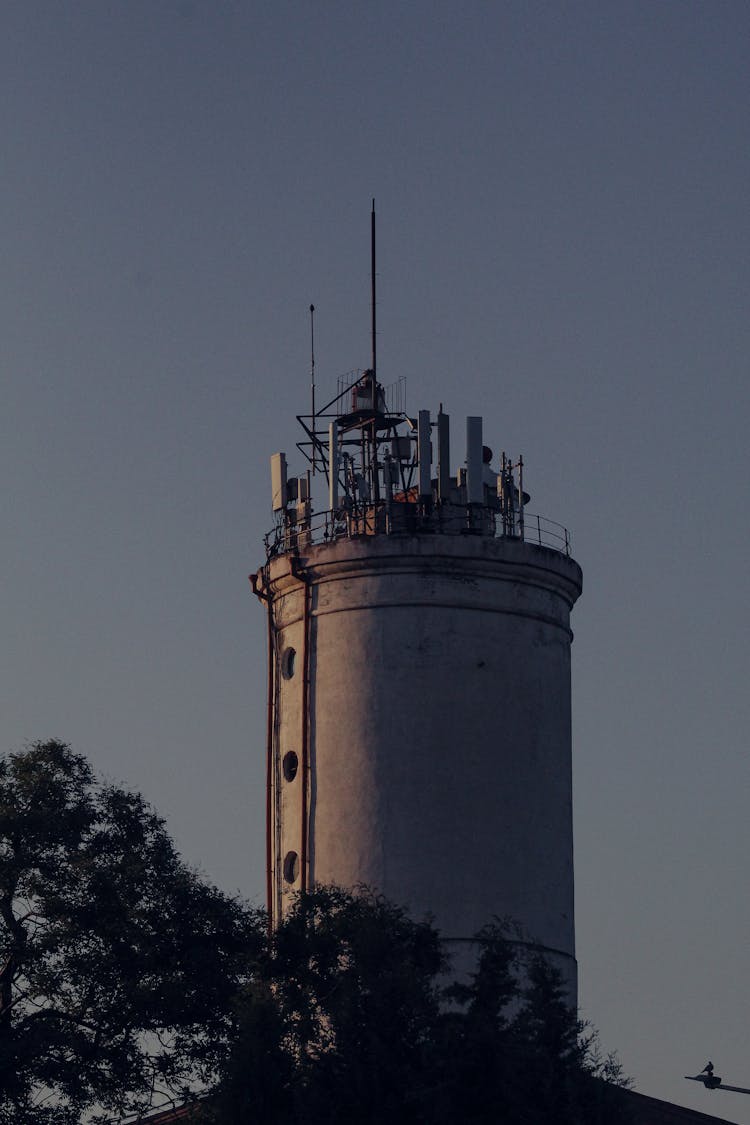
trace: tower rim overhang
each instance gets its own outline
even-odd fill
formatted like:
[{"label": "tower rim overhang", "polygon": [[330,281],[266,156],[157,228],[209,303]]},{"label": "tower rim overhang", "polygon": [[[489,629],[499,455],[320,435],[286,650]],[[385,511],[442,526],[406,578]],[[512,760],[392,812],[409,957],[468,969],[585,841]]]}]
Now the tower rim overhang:
[{"label": "tower rim overhang", "polygon": [[[467,577],[519,582],[555,591],[571,609],[582,593],[582,569],[574,559],[551,548],[508,537],[391,535],[355,537],[309,547],[304,551],[276,556],[259,569],[253,583],[255,591],[262,597],[282,595],[302,581],[320,583],[376,573],[380,575],[411,572],[447,575],[454,571],[457,581],[466,581]],[[429,594],[425,591],[425,601],[429,601]]]}]

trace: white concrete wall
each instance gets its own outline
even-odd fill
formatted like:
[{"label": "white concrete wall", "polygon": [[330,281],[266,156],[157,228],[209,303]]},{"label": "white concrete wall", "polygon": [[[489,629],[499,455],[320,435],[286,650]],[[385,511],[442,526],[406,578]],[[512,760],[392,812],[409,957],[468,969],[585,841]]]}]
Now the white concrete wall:
[{"label": "white concrete wall", "polygon": [[[296,565],[311,584],[309,686],[308,883],[369,884],[420,916],[431,912],[446,938],[467,939],[494,915],[516,919],[532,939],[553,950],[575,988],[571,782],[570,643],[569,612],[582,587],[578,564],[551,550],[506,539],[438,535],[347,540],[311,549]],[[293,575],[289,556],[273,560],[268,571],[277,633],[277,661],[289,645],[298,653],[292,679],[277,676],[273,795],[274,913],[281,909],[284,895],[300,886],[283,880],[283,858],[291,849],[301,855],[301,772],[287,784],[279,765],[288,748],[301,754],[304,681],[303,583]]]}]

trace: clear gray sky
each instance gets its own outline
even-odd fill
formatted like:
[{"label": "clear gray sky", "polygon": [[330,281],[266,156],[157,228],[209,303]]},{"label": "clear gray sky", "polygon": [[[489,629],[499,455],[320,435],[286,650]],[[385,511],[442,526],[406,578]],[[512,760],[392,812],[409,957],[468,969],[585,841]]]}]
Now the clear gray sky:
[{"label": "clear gray sky", "polygon": [[223,887],[263,895],[264,620],[246,577],[259,564],[270,513],[268,454],[297,440],[294,413],[308,409],[309,303],[316,303],[318,386],[335,393],[337,375],[369,362],[369,199],[378,202],[379,368],[384,383],[407,376],[407,406],[483,416],[490,445],[524,455],[533,509],[569,526],[586,585],[574,618],[575,808],[578,942],[582,1007],[643,1091],[748,1123],[750,1098],[707,1092],[682,1080],[711,1057],[728,1082],[750,1086],[747,959],[750,946],[748,710],[748,473],[750,4],[734,0],[635,2],[306,2],[28,2],[0,8],[1,228],[0,302],[2,579],[2,750],[54,736],[69,741],[107,775],[140,789],[165,816],[185,855]]}]

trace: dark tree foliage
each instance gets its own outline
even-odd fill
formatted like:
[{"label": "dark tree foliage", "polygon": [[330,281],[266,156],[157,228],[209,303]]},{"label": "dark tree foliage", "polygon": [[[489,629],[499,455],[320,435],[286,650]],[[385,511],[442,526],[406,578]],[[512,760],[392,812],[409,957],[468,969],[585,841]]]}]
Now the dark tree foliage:
[{"label": "dark tree foliage", "polygon": [[108,1120],[210,1082],[232,1026],[231,1005],[265,939],[262,919],[206,883],[181,862],[161,820],[139,796],[111,785],[98,785],[85,759],[53,740],[0,759],[0,1124],[5,1125],[70,1125],[74,1122]]},{"label": "dark tree foliage", "polygon": [[334,888],[320,888],[298,900],[279,927],[239,1003],[236,1038],[216,1096],[203,1107],[201,1120],[217,1125],[234,1125],[246,1121],[348,1125],[352,1122],[501,1123],[508,1125],[613,1125],[629,1118],[617,1088],[624,1083],[616,1060],[600,1057],[595,1039],[567,1006],[561,979],[542,956],[523,954],[524,945],[510,940],[505,926],[489,926],[478,935],[480,954],[474,975],[453,984],[437,932],[427,923],[412,922],[401,909],[366,891],[353,894]]},{"label": "dark tree foliage", "polygon": [[219,1095],[208,1118],[222,1123],[252,1120],[275,1122],[365,1122],[414,1110],[420,1082],[429,1077],[431,1037],[439,1019],[440,999],[439,977],[446,965],[438,935],[428,924],[411,922],[403,911],[381,898],[364,892],[356,896],[337,888],[321,888],[299,899],[273,936],[267,955],[258,966],[258,978],[243,997],[238,1036]]},{"label": "dark tree foliage", "polygon": [[88,763],[60,742],[47,742],[0,760],[0,1125],[91,1125],[199,1094],[192,1120],[219,1125],[331,1125],[410,1122],[526,1125],[613,1125],[626,1120],[619,1067],[613,1059],[600,1057],[596,1040],[567,1007],[560,977],[503,925],[488,926],[478,936],[479,958],[473,975],[454,981],[437,931],[372,892],[322,888],[299,898],[270,938],[263,917],[199,879],[178,857],[161,821],[140,796],[95,781]]}]

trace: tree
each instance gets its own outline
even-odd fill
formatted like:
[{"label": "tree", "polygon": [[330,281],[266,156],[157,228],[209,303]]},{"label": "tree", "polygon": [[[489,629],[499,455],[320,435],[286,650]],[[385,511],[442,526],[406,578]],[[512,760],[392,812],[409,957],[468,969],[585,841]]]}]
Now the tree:
[{"label": "tree", "polygon": [[479,954],[474,974],[453,983],[438,931],[376,894],[322,886],[294,900],[279,927],[269,936],[264,916],[211,887],[181,862],[159,816],[136,794],[96,782],[87,761],[59,742],[46,742],[0,760],[0,1125],[67,1125],[110,1122],[128,1112],[143,1112],[168,1097],[187,1102],[199,1093],[194,1119],[217,1125],[234,1125],[245,1120],[276,1125],[368,1125],[374,1121],[522,1125],[612,1125],[625,1119],[625,1107],[614,1086],[622,1081],[615,1059],[601,1057],[595,1036],[575,1020],[556,971],[496,923],[477,934]]},{"label": "tree", "polygon": [[140,796],[115,786],[97,783],[86,760],[61,742],[49,741],[0,759],[0,1122],[9,1125],[67,1125],[74,1122],[111,1120],[113,1115],[145,1109],[168,1097],[184,1095],[209,1083],[232,1029],[232,1002],[242,984],[249,979],[265,938],[262,916],[203,881],[179,859],[162,821]]},{"label": "tree", "polygon": [[429,924],[411,921],[403,910],[363,888],[357,895],[335,887],[321,887],[297,899],[272,937],[266,956],[259,961],[256,980],[245,992],[236,1040],[217,1099],[206,1116],[224,1125],[244,1120],[287,1122],[365,1123],[397,1119],[417,1102],[421,1078],[430,1079],[428,1056],[435,1024],[440,1018],[440,975],[447,966],[438,934]]},{"label": "tree", "polygon": [[222,1081],[201,1119],[219,1125],[255,1120],[286,1125],[338,1125],[387,1121],[520,1125],[614,1125],[629,1118],[615,1087],[623,1082],[616,1062],[599,1056],[596,1040],[567,1005],[561,978],[542,956],[522,952],[528,947],[510,938],[507,927],[493,923],[476,936],[480,952],[474,974],[453,984],[438,932],[428,923],[412,921],[401,909],[363,888],[356,894],[328,886],[298,898],[277,929],[238,1008],[237,1037],[225,1061]]}]

